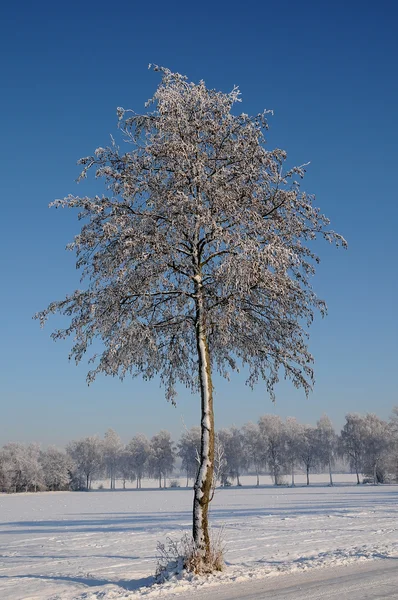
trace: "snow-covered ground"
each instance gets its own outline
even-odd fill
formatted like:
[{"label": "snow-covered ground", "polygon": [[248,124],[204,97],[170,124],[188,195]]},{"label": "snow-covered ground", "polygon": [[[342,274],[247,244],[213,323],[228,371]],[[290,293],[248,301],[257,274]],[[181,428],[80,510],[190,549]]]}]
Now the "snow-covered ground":
[{"label": "snow-covered ground", "polygon": [[[213,578],[172,581],[160,586],[149,587],[156,564],[156,544],[169,536],[176,539],[190,529],[191,519],[192,490],[187,489],[106,491],[95,491],[88,493],[55,493],[0,495],[0,600],[95,600],[148,598],[177,595],[181,598],[191,597],[197,588],[203,590],[212,585],[235,582],[315,567],[345,564],[356,561],[398,555],[398,486],[361,486],[341,484],[331,488],[319,483],[309,488],[242,487],[217,490],[211,508],[211,519],[214,529],[222,528],[226,546],[227,571]],[[340,476],[337,480],[348,479],[353,480],[352,476]],[[243,484],[254,480],[243,478]]]}]

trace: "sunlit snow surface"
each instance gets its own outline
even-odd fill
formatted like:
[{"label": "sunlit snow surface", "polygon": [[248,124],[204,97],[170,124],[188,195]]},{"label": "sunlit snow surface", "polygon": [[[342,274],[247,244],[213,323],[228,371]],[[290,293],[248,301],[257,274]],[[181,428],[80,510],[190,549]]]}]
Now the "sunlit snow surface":
[{"label": "sunlit snow surface", "polygon": [[[0,495],[0,600],[46,600],[151,598],[178,595],[182,598],[190,597],[196,588],[302,569],[398,555],[398,486],[364,486],[339,484],[333,488],[317,485],[307,488],[242,487],[217,490],[211,509],[211,521],[215,529],[223,527],[226,544],[227,571],[209,580],[199,578],[174,580],[161,586],[150,587],[156,564],[156,543],[169,537],[178,538],[191,527],[192,490],[180,489],[156,490],[96,491],[88,493],[56,493]],[[252,478],[241,478],[244,484],[251,482]]]}]

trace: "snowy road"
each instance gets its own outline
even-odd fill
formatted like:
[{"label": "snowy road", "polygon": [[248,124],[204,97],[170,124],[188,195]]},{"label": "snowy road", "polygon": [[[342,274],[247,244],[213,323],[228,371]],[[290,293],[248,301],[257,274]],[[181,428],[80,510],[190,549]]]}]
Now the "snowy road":
[{"label": "snowy road", "polygon": [[353,566],[336,567],[331,569],[323,569],[297,574],[293,574],[251,582],[240,583],[233,586],[221,586],[205,593],[190,594],[190,600],[354,600],[365,600],[398,599],[398,559],[384,559]]}]

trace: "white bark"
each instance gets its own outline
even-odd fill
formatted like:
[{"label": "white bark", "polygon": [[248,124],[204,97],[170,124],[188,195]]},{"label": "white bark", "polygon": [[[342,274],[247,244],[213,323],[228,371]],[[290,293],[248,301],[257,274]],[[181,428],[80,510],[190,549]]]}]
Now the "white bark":
[{"label": "white bark", "polygon": [[193,536],[196,547],[204,557],[209,553],[210,547],[208,527],[208,508],[213,480],[214,463],[214,422],[212,400],[211,368],[204,324],[205,317],[202,290],[202,279],[199,273],[195,279],[196,303],[196,325],[199,367],[199,374],[201,393],[201,439],[200,464],[194,488],[193,525]]}]

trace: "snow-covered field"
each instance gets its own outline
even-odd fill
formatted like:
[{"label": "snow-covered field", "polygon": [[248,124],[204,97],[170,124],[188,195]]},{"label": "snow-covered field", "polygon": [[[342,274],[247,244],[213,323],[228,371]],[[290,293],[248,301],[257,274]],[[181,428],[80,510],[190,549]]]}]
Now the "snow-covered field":
[{"label": "snow-covered field", "polygon": [[[214,529],[222,528],[226,544],[227,571],[213,578],[174,581],[149,589],[156,564],[156,544],[167,537],[178,538],[190,528],[191,518],[192,490],[181,489],[72,493],[55,493],[0,495],[0,600],[17,600],[128,599],[178,595],[182,598],[194,596],[195,589],[217,584],[274,575],[313,567],[345,564],[354,561],[398,555],[398,486],[360,486],[341,484],[331,488],[319,483],[309,488],[242,487],[217,490],[211,509],[211,518]],[[347,479],[353,480],[352,476],[340,476],[338,480]],[[243,478],[242,483],[253,481]]]}]

